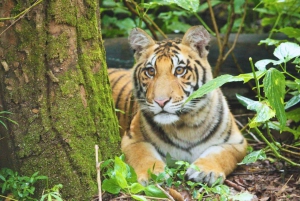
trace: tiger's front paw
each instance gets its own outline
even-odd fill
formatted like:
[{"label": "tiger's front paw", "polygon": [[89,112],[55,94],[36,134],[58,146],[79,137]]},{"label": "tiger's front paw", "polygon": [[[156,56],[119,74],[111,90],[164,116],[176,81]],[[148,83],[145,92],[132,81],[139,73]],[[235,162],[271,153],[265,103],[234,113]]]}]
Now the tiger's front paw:
[{"label": "tiger's front paw", "polygon": [[163,162],[159,162],[154,165],[154,170],[153,167],[138,169],[138,168],[135,170],[138,178],[138,182],[144,186],[146,186],[150,177],[149,172],[153,173],[153,174],[157,175],[163,172],[164,172],[164,170],[165,164]]},{"label": "tiger's front paw", "polygon": [[222,171],[215,169],[208,168],[204,166],[200,166],[198,171],[195,168],[191,167],[186,171],[185,177],[188,181],[189,180],[196,182],[206,183],[209,185],[207,186],[212,186],[215,182],[219,181],[220,184],[224,182],[225,178],[225,173]]}]

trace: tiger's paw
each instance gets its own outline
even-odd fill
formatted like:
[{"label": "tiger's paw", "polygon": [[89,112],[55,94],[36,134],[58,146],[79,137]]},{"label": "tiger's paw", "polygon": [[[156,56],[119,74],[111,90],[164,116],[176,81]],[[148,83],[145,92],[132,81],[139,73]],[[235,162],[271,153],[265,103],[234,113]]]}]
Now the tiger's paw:
[{"label": "tiger's paw", "polygon": [[212,186],[213,184],[217,182],[221,184],[224,182],[225,178],[225,173],[221,171],[217,170],[213,170],[202,166],[203,167],[199,167],[200,169],[200,171],[195,169],[196,168],[190,167],[186,172],[185,177],[188,181],[189,180],[196,182],[206,183],[209,185],[207,186]]},{"label": "tiger's paw", "polygon": [[163,163],[159,163],[155,165],[154,169],[152,168],[145,169],[141,170],[136,170],[137,175],[138,179],[138,182],[144,186],[146,186],[147,185],[150,178],[150,173],[149,175],[150,171],[152,174],[158,175],[163,172],[164,172],[164,170],[165,164]]}]

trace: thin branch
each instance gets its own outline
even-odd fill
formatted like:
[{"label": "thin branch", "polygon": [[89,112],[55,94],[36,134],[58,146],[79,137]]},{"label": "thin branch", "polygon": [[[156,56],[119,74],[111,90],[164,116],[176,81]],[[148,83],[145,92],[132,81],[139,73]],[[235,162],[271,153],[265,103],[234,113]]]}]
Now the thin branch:
[{"label": "thin branch", "polygon": [[210,13],[212,20],[213,25],[215,32],[218,44],[219,50],[220,52],[221,48],[221,39],[220,34],[218,29],[218,25],[217,25],[213,9],[212,10],[212,6],[210,0],[207,0],[208,5]]},{"label": "thin branch", "polygon": [[101,201],[102,201],[102,195],[101,186],[100,171],[100,164],[102,163],[99,163],[98,158],[99,146],[97,145],[95,145],[95,149],[96,165],[97,176],[98,190],[98,200]]},{"label": "thin branch", "polygon": [[158,184],[155,185],[168,197],[171,201],[175,201],[173,197],[168,193]]},{"label": "thin branch", "polygon": [[225,61],[226,59],[231,52],[232,52],[236,45],[237,41],[242,29],[243,23],[245,19],[247,11],[246,13],[246,10],[248,1],[246,0],[244,6],[244,14],[243,14],[241,22],[238,30],[235,36],[234,42],[233,43],[231,47],[227,52],[225,56],[223,57],[224,59]]}]

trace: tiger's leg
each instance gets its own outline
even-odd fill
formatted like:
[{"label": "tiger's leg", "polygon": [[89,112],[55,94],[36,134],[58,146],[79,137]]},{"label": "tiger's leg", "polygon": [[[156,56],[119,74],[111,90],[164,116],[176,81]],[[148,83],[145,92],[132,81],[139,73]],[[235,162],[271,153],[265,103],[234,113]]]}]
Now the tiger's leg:
[{"label": "tiger's leg", "polygon": [[241,144],[223,144],[217,146],[213,146],[209,148],[203,153],[200,156],[193,164],[197,166],[199,170],[191,167],[187,170],[186,174],[186,178],[193,181],[206,183],[211,187],[219,178],[219,183],[223,183],[226,176],[232,172],[235,168],[237,163],[242,160],[245,155],[245,148],[247,144],[245,139]]},{"label": "tiger's leg", "polygon": [[146,141],[140,131],[139,112],[132,120],[130,128],[130,132],[126,132],[122,139],[121,147],[126,159],[127,163],[132,166],[137,174],[139,183],[146,185],[149,177],[148,170],[149,170],[155,174],[158,174],[164,171],[165,165],[160,155],[152,144]]}]

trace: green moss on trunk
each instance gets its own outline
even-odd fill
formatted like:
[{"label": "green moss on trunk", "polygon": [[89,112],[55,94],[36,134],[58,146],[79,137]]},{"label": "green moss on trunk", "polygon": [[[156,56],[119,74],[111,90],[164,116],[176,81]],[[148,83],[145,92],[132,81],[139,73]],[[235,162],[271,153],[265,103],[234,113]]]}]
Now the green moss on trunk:
[{"label": "green moss on trunk", "polygon": [[[21,19],[9,33],[15,41],[1,39],[6,49],[4,58],[11,68],[6,72],[0,68],[0,77],[4,79],[3,87],[0,87],[7,110],[14,112],[12,118],[18,122],[20,126],[10,125],[10,133],[14,134],[9,136],[14,155],[14,160],[18,161],[19,167],[15,167],[23,174],[30,175],[38,170],[41,174],[49,176],[50,185],[61,183],[65,186],[62,192],[65,199],[70,200],[90,200],[91,196],[97,193],[94,145],[99,144],[101,161],[120,153],[119,144],[120,140],[117,120],[115,116],[110,90],[105,60],[105,55],[98,25],[97,0],[91,0],[83,2],[78,0],[71,1],[61,0],[55,1],[44,1],[32,10],[25,18]],[[24,5],[19,1],[20,11],[29,5]]]}]

